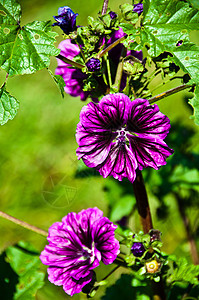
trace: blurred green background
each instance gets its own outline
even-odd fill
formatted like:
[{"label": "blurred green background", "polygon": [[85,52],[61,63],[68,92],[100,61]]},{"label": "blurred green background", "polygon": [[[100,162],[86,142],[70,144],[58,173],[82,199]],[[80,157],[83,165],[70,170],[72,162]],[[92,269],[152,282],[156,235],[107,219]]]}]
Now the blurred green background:
[{"label": "blurred green background", "polygon": [[[18,76],[9,79],[7,90],[20,101],[20,108],[16,118],[0,128],[0,191],[1,199],[0,210],[45,230],[55,221],[60,221],[63,216],[72,211],[78,212],[82,209],[96,206],[104,211],[104,215],[110,217],[113,221],[117,220],[119,210],[123,208],[123,214],[133,209],[135,199],[130,200],[131,187],[125,182],[121,185],[113,179],[103,179],[94,172],[84,171],[84,164],[78,163],[75,152],[77,145],[75,138],[76,125],[79,121],[79,113],[84,103],[78,98],[73,98],[67,95],[62,99],[59,91],[47,71],[43,70],[33,75]],[[179,256],[185,255],[191,263],[188,243],[182,219],[179,212],[176,200],[171,193],[166,194],[165,202],[169,209],[169,213],[165,219],[156,211],[161,208],[160,202],[154,192],[153,185],[156,185],[156,175],[152,172],[145,170],[144,175],[148,181],[147,188],[155,227],[161,231],[164,244],[163,250],[168,253],[173,253]],[[170,118],[171,124],[177,124],[171,130],[171,145],[175,150],[175,141],[180,138],[181,148],[187,147],[188,152],[198,153],[199,148],[198,144],[199,130],[190,117],[192,110],[187,104],[188,92],[181,92],[163,100],[158,103],[160,110]],[[77,25],[86,25],[87,15],[96,16],[102,5],[102,1],[92,0],[59,1],[45,0],[19,0],[22,7],[22,25],[33,20],[53,20],[52,16],[57,14],[58,7],[66,5],[70,6],[74,12],[78,12]],[[21,240],[30,241],[40,252],[47,242],[45,238],[0,218],[0,252]],[[70,298],[62,291],[62,287],[56,287],[49,283],[46,278],[46,285],[37,292],[36,299],[41,300],[54,299],[55,295],[58,300]],[[196,205],[190,205],[186,211],[192,226],[196,232],[198,227],[199,212]],[[130,225],[133,231],[140,231],[139,218],[136,211],[130,219]],[[154,95],[182,83],[175,81],[155,91]],[[111,10],[119,13],[120,0],[110,1]],[[120,197],[116,194],[130,188],[121,205],[119,201]],[[105,269],[102,265],[99,278],[106,274],[113,268],[109,266]],[[120,276],[120,270],[109,279],[111,284]],[[1,69],[0,74],[0,85],[5,79],[6,73]],[[56,64],[56,59],[52,58],[50,68],[54,71]],[[53,28],[61,35],[57,39],[57,45],[62,38],[60,28]],[[84,294],[74,296],[75,299],[85,299]],[[100,298],[103,293],[103,289],[96,295],[95,299]],[[191,130],[191,138],[186,133],[183,128]],[[194,179],[197,187],[199,179],[196,173]],[[198,43],[196,34],[192,33],[192,38]],[[115,214],[110,210],[116,203]],[[160,78],[153,83],[154,87],[160,82]],[[164,174],[164,165],[160,171]],[[113,189],[114,193],[106,193]],[[172,160],[168,159],[168,166]],[[198,198],[198,194],[193,196]]]}]

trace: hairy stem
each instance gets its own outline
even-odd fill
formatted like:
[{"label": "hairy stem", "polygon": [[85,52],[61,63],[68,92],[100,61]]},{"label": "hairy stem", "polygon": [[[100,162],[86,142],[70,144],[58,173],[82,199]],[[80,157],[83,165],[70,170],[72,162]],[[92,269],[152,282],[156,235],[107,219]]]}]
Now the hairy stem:
[{"label": "hairy stem", "polygon": [[108,6],[108,4],[109,0],[104,0],[102,10],[102,14],[101,12],[102,15],[106,14]]},{"label": "hairy stem", "polygon": [[[139,215],[140,215],[141,223],[145,234],[149,232],[153,227],[152,219],[149,204],[146,190],[144,182],[141,171],[140,170],[136,170],[136,178],[133,184],[133,187],[136,199],[137,206]],[[156,300],[166,300],[166,298],[164,290],[164,284],[161,277],[160,282],[154,282],[152,279],[151,283],[153,292],[153,299]]]},{"label": "hairy stem", "polygon": [[188,85],[184,84],[180,86],[179,86],[164,92],[149,99],[148,100],[150,104],[160,100],[171,95],[183,90],[186,89],[193,87],[193,85]]},{"label": "hairy stem", "polygon": [[60,54],[55,57],[57,58],[68,64],[69,64],[79,69],[81,69],[85,67],[84,65],[76,62],[65,57]]},{"label": "hairy stem", "polygon": [[0,217],[1,217],[10,221],[25,228],[41,235],[46,237],[48,236],[48,232],[37,227],[29,224],[16,218],[9,215],[1,211],[0,212]]},{"label": "hairy stem", "polygon": [[103,50],[98,54],[98,58],[100,58],[113,48],[119,44],[119,43],[125,39],[125,37],[122,37],[116,40],[116,41],[111,44],[106,48]]},{"label": "hairy stem", "polygon": [[133,187],[136,199],[137,207],[144,233],[148,233],[153,227],[151,214],[149,204],[147,195],[144,182],[141,171],[137,170],[136,173],[136,178],[133,184]]}]

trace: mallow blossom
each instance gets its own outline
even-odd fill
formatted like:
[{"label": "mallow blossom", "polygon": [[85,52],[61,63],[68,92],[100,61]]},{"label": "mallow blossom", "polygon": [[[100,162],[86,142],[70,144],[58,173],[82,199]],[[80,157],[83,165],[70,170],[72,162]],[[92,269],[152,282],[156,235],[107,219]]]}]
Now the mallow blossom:
[{"label": "mallow blossom", "polygon": [[132,183],[135,180],[137,167],[140,170],[147,167],[151,167],[157,170],[162,166],[166,164],[166,158],[172,154],[173,150],[168,147],[164,140],[168,133],[170,128],[170,122],[168,118],[160,112],[156,104],[152,105],[145,99],[136,99],[132,101],[124,94],[120,93],[105,95],[98,104],[90,103],[82,108],[80,115],[80,121],[77,126],[76,139],[79,146],[76,151],[78,158],[83,160],[86,165],[97,169],[103,177],[112,176],[121,181],[124,177],[128,178]]},{"label": "mallow blossom", "polygon": [[[80,100],[86,100],[90,93],[91,92],[83,91],[83,87],[84,85],[83,80],[87,78],[87,75],[80,70],[75,68],[59,59],[58,60],[58,65],[55,71],[55,75],[61,75],[64,80],[66,85],[64,89],[66,93],[74,97],[80,96]],[[78,45],[72,43],[70,39],[66,39],[60,43],[58,48],[61,49],[60,54],[69,59],[73,60],[76,56],[80,54],[80,49]],[[121,53],[124,46],[122,44],[118,44],[118,45],[109,51],[109,57],[113,66],[116,70],[118,64]],[[118,39],[125,35],[121,27],[115,31],[105,45],[105,39],[101,39],[101,44],[106,47],[108,46]],[[127,50],[127,55],[132,55],[141,60],[142,58],[142,51],[131,51]],[[126,76],[127,75],[123,74],[121,85],[121,91],[125,86],[126,80]],[[96,71],[100,69],[100,62],[95,63]],[[93,58],[90,58],[91,62],[93,61]],[[91,71],[95,71],[94,67]],[[97,99],[93,99],[94,101]]]},{"label": "mallow blossom", "polygon": [[72,32],[76,29],[76,17],[79,15],[72,11],[70,7],[66,6],[62,7],[61,6],[58,10],[58,16],[54,16],[54,18],[56,22],[52,24],[54,26],[58,26],[62,29],[65,34],[68,34]]},{"label": "mallow blossom", "polygon": [[103,212],[96,207],[94,208],[89,208],[78,213],[71,212],[62,219],[62,222],[55,222],[49,229],[49,234],[47,238],[49,243],[42,252],[40,256],[42,263],[49,266],[47,270],[49,281],[59,286],[63,286],[64,291],[71,296],[82,291],[83,287],[91,281],[93,276],[93,269],[99,266],[100,261],[107,265],[113,263],[119,253],[119,243],[115,237],[114,233],[117,226],[112,223],[109,219],[103,216]]}]

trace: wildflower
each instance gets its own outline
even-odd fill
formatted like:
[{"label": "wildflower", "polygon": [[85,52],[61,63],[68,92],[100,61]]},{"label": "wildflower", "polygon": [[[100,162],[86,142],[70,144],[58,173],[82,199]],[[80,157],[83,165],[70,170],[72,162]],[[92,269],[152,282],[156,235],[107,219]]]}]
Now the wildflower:
[{"label": "wildflower", "polygon": [[131,250],[134,256],[139,257],[140,257],[144,254],[145,250],[145,249],[142,243],[140,242],[134,242],[131,248]]},{"label": "wildflower", "polygon": [[143,4],[141,3],[137,3],[139,4],[135,4],[133,10],[134,12],[138,13],[139,16],[143,11]]},{"label": "wildflower", "polygon": [[93,72],[99,70],[101,66],[101,63],[99,59],[95,58],[90,58],[86,64],[87,67],[90,72]]},{"label": "wildflower", "polygon": [[76,28],[76,18],[78,15],[73,12],[70,7],[66,6],[62,7],[61,6],[58,10],[58,16],[54,16],[55,21],[57,21],[52,25],[54,26],[58,26],[62,29],[65,34],[69,34],[69,33],[74,31]]},{"label": "wildflower", "polygon": [[[55,71],[55,75],[61,75],[64,80],[66,85],[65,88],[65,92],[74,97],[80,96],[80,99],[84,101],[90,94],[93,101],[97,102],[96,98],[92,97],[92,92],[83,91],[83,87],[84,85],[83,81],[87,78],[87,74],[83,73],[80,69],[73,68],[71,65],[66,63],[59,59],[58,60],[58,65]],[[65,57],[72,60],[81,52],[78,45],[72,43],[70,39],[66,39],[59,44],[59,47],[61,50],[60,54]],[[109,56],[114,66],[113,69],[116,69],[119,62],[120,55],[122,50],[124,46],[120,44],[109,51]],[[108,41],[106,46],[108,46],[121,37],[125,35],[121,27],[119,30],[115,31],[111,37]],[[142,51],[127,51],[127,55],[133,55],[139,59],[142,59]],[[121,91],[125,87],[126,79],[126,74],[123,74],[121,85]],[[105,40],[100,42],[105,44]],[[92,62],[94,58],[90,58],[91,62]],[[99,67],[99,63],[94,64]],[[115,75],[113,73],[113,78]]]},{"label": "wildflower", "polygon": [[145,264],[146,269],[147,273],[151,273],[152,274],[157,273],[160,269],[161,265],[158,261],[154,259],[154,260],[147,262]]},{"label": "wildflower", "polygon": [[79,146],[77,152],[78,159],[82,159],[87,166],[96,168],[104,178],[111,176],[121,181],[126,176],[132,183],[136,176],[136,169],[142,170],[143,168],[150,167],[157,169],[166,164],[166,158],[174,152],[169,148],[163,140],[169,131],[170,125],[169,119],[160,112],[156,104],[152,105],[145,99],[137,99],[132,101],[125,95],[121,93],[105,95],[98,104],[90,103],[82,108],[80,115],[80,121],[77,126],[76,138]]},{"label": "wildflower", "polygon": [[111,11],[110,10],[109,14],[111,18],[112,19],[113,19],[117,18],[117,14],[115,12]]},{"label": "wildflower", "polygon": [[48,239],[49,243],[42,252],[40,258],[43,264],[48,265],[48,277],[49,281],[59,286],[63,285],[63,288],[66,293],[72,296],[73,294],[81,292],[83,287],[91,281],[94,273],[92,270],[98,266],[101,260],[106,265],[111,264],[116,258],[119,253],[119,243],[114,236],[114,232],[117,227],[108,218],[104,217],[102,211],[95,207],[80,211],[79,213],[70,213],[62,219],[62,222],[55,222],[49,229]]}]

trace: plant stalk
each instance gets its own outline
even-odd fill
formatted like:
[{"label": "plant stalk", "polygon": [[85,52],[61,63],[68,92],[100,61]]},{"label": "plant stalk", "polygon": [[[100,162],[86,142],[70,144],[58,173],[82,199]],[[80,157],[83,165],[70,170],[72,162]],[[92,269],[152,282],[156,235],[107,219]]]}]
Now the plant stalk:
[{"label": "plant stalk", "polygon": [[48,232],[37,227],[25,222],[20,220],[5,213],[1,211],[0,212],[0,217],[1,217],[10,221],[25,228],[41,235],[46,237],[48,236]]},{"label": "plant stalk", "polygon": [[98,54],[98,58],[100,58],[108,52],[113,48],[119,44],[119,43],[125,39],[125,37],[122,37],[116,40],[116,41],[111,44],[106,48],[103,50]]},{"label": "plant stalk", "polygon": [[[136,178],[133,184],[134,193],[135,193],[136,200],[138,211],[143,229],[144,233],[147,234],[153,227],[152,219],[149,204],[146,190],[144,182],[141,171],[140,170],[136,170]],[[166,298],[164,288],[164,284],[161,278],[159,282],[154,282],[152,279],[151,283],[153,292],[153,299],[156,300],[166,300]]]},{"label": "plant stalk", "polygon": [[76,62],[65,57],[60,54],[55,57],[57,58],[68,64],[69,64],[79,69],[81,69],[85,67],[84,65]]},{"label": "plant stalk", "polygon": [[150,104],[160,100],[171,95],[183,90],[186,89],[193,87],[193,85],[188,85],[184,84],[180,86],[179,86],[164,92],[149,99],[148,100]]},{"label": "plant stalk", "polygon": [[121,53],[120,60],[118,64],[118,65],[115,77],[115,81],[113,87],[113,88],[119,92],[122,78],[123,72],[123,70],[124,58],[126,54],[126,50],[127,49],[123,48]]},{"label": "plant stalk", "polygon": [[101,12],[102,15],[106,14],[108,6],[108,4],[109,0],[104,0],[102,10],[102,14]]},{"label": "plant stalk", "polygon": [[137,207],[140,218],[144,233],[146,234],[152,229],[153,229],[152,219],[150,209],[147,195],[144,182],[141,171],[137,170],[136,173],[136,178],[133,184],[133,187],[136,199]]}]

